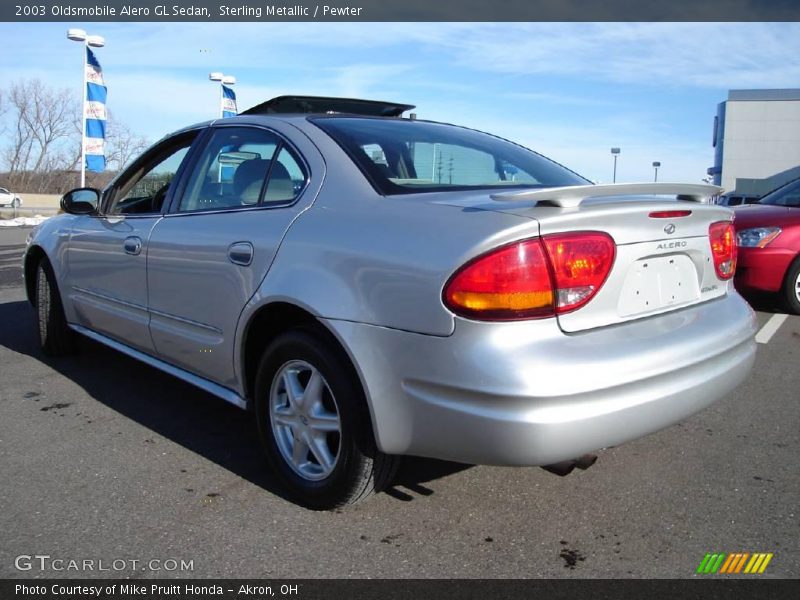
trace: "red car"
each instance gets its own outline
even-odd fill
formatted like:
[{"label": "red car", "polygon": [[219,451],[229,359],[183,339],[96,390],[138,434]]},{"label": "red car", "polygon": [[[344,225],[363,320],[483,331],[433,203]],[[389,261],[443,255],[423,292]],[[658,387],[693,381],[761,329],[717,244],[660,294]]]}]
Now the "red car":
[{"label": "red car", "polygon": [[737,232],[738,264],[735,276],[735,285],[741,291],[755,291],[779,293],[787,309],[792,313],[800,314],[800,179],[791,182],[766,195],[756,204],[736,207],[734,224]]}]

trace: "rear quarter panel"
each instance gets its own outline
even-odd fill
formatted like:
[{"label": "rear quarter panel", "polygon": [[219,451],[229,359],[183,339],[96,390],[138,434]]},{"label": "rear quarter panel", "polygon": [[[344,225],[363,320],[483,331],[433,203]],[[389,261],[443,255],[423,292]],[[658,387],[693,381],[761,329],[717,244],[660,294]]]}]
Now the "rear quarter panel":
[{"label": "rear quarter panel", "polygon": [[485,211],[473,211],[415,201],[378,196],[372,189],[356,189],[342,185],[333,177],[325,185],[313,207],[301,215],[291,227],[261,288],[251,304],[251,308],[270,301],[283,300],[299,304],[321,318],[352,321],[415,332],[444,336],[453,333],[453,317],[441,301],[442,288],[454,271],[472,257],[490,248],[513,240],[539,234],[535,220]]}]

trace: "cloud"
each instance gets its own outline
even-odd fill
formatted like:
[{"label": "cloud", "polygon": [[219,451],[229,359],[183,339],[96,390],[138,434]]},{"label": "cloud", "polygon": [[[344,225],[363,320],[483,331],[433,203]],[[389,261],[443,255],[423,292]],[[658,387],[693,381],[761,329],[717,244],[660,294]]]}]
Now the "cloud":
[{"label": "cloud", "polygon": [[438,42],[447,48],[457,62],[472,69],[528,75],[579,76],[588,80],[633,83],[657,86],[740,87],[778,87],[795,86],[800,78],[800,24],[794,23],[612,23],[537,23],[514,26],[507,24],[482,24],[470,35],[459,39],[441,38]]}]

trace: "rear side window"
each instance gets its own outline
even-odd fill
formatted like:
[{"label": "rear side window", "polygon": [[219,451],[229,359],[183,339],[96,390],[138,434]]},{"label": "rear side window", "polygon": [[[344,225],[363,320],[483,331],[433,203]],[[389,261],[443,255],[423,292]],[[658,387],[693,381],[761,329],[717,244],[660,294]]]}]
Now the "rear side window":
[{"label": "rear side window", "polygon": [[178,212],[191,212],[207,210],[221,210],[291,203],[303,188],[306,178],[305,172],[298,161],[278,136],[264,129],[241,127],[223,127],[215,131],[193,170],[178,208]]},{"label": "rear side window", "polygon": [[463,189],[534,187],[544,187],[587,184],[588,181],[562,166],[536,153],[515,144],[487,134],[451,125],[399,119],[381,119],[338,117],[322,117],[311,120],[340,144],[382,194],[394,194]]}]

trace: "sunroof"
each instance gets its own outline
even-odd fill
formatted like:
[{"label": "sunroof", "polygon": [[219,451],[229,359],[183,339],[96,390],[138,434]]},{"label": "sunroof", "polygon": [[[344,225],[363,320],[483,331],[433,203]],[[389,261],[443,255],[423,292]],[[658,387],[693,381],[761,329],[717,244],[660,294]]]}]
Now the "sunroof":
[{"label": "sunroof", "polygon": [[280,96],[264,102],[245,111],[241,115],[285,114],[313,114],[340,113],[373,116],[398,117],[404,112],[413,109],[415,105],[372,100],[330,97],[300,96]]}]

